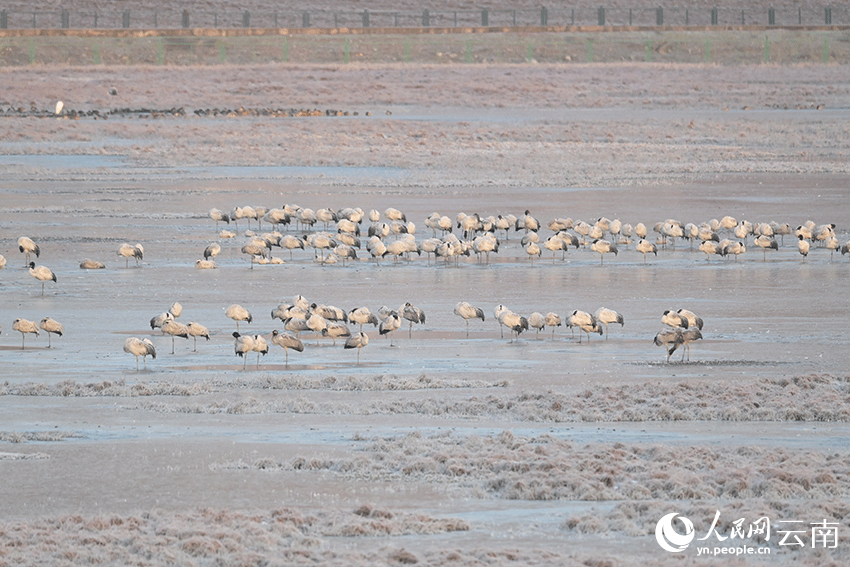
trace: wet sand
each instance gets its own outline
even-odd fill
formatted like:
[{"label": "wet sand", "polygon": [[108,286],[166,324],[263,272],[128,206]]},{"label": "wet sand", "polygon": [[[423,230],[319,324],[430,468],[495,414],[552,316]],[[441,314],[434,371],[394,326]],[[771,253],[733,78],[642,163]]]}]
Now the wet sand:
[{"label": "wet sand", "polygon": [[[471,255],[452,265],[441,259],[372,260],[364,247],[350,265],[318,265],[310,251],[273,250],[286,264],[248,267],[244,219],[232,239],[221,239],[207,211],[238,206],[399,209],[415,224],[419,242],[432,235],[423,222],[430,213],[522,214],[526,209],[544,223],[561,216],[593,222],[601,216],[650,227],[667,218],[696,223],[729,215],[754,222],[835,223],[839,241],[848,241],[846,109],[848,69],[808,67],[535,66],[296,68],[279,68],[4,70],[2,98],[50,109],[60,95],[75,108],[109,108],[106,86],[116,84],[130,108],[186,106],[185,117],[0,118],[0,251],[8,262],[0,272],[0,358],[3,362],[0,468],[7,487],[0,527],[0,562],[186,564],[257,562],[339,564],[682,564],[657,546],[653,534],[660,516],[677,510],[705,534],[717,509],[726,534],[737,517],[848,521],[846,305],[848,258],[816,247],[803,259],[792,234],[765,255],[751,243],[739,259],[707,256],[681,240],[644,259],[631,244],[604,258],[586,248],[530,261],[513,230],[487,265]],[[268,313],[297,294],[345,309],[415,304],[426,312],[426,322],[382,338],[369,326],[370,344],[359,354],[305,333],[305,352],[285,354],[275,345],[261,360],[236,358],[226,306],[239,302],[255,316],[242,330],[267,335],[283,326]],[[564,328],[503,337],[492,313],[498,303],[522,314],[612,308],[626,321],[586,340]],[[194,116],[202,106],[192,92],[165,88],[178,72],[213,104],[265,108],[286,99],[292,107],[341,108],[350,116],[276,119]],[[686,362],[652,344],[663,311],[680,307],[697,312],[706,323]],[[179,322],[199,321],[211,330],[211,341],[192,342],[150,330],[149,320],[178,300],[185,308]],[[847,548],[788,551],[772,538],[770,562],[825,565],[846,563]],[[22,234],[35,239],[58,280],[42,286],[28,274],[15,242]],[[63,337],[27,336],[24,351],[12,320],[47,316],[65,323]],[[127,336],[149,337],[158,353],[141,371],[121,347]],[[451,311],[462,299],[484,308],[486,320],[465,323]],[[213,240],[223,247],[216,270],[196,270],[194,263]],[[121,242],[143,243],[146,255],[138,266],[115,254]],[[104,261],[105,270],[80,270],[83,257]],[[517,81],[514,90],[487,87],[506,75]],[[691,547],[684,553],[686,564],[709,564]]]}]

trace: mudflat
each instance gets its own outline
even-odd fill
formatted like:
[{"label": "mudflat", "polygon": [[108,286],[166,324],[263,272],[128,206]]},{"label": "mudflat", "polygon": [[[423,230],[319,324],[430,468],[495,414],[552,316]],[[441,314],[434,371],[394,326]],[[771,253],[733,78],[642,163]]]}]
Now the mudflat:
[{"label": "mudflat", "polygon": [[[813,237],[808,257],[798,251],[797,227],[830,225],[840,246],[848,242],[848,66],[490,65],[392,65],[200,67],[61,67],[0,69],[0,255],[0,361],[0,467],[5,487],[0,526],[0,563],[210,564],[266,561],[272,564],[624,565],[705,563],[693,541],[680,555],[659,548],[655,526],[669,512],[681,513],[714,546],[748,545],[780,564],[842,565],[847,562],[848,464],[847,256]],[[304,351],[284,353],[270,338],[285,325],[270,312],[300,295],[318,305],[398,309],[410,302],[427,315],[384,336],[367,324],[368,345],[358,352],[337,339],[301,332]],[[336,223],[273,225],[246,218],[216,225],[208,211],[287,206],[314,210],[363,209],[357,258],[344,262],[323,248],[269,249],[282,263],[256,264],[241,250],[251,236],[277,230],[301,240],[317,231],[338,232]],[[422,250],[425,240],[447,236],[425,224],[434,211],[448,217],[458,240],[473,240],[457,226],[458,214],[539,219],[540,256],[529,254],[525,228],[496,231],[498,253],[436,257]],[[773,250],[719,227],[717,237],[746,244],[744,254],[722,256],[700,251],[700,239],[662,238],[655,224],[706,223],[724,218],[791,227]],[[372,209],[389,226],[388,208],[401,211],[421,253],[373,258],[366,246]],[[653,343],[665,311],[691,310],[703,319],[702,338],[672,353]],[[493,316],[499,304],[519,315],[557,313],[563,325],[513,336]],[[267,338],[270,352],[237,358],[227,308],[236,303],[253,313],[238,332]],[[172,338],[149,324],[176,301],[184,307],[178,321],[204,324],[211,338]],[[567,324],[571,314],[603,307],[619,312],[625,321],[589,334]],[[601,256],[579,222],[601,226],[600,217],[632,226],[632,236],[603,231],[619,250]],[[723,543],[708,530],[718,511],[720,536],[768,516],[775,533]],[[553,253],[544,247],[554,219],[570,220],[582,245]],[[63,336],[23,335],[12,328],[17,317],[38,322],[48,316],[64,324]],[[32,278],[17,243],[23,235],[40,245],[33,262],[52,269],[56,282]],[[138,362],[121,348],[130,336],[151,340],[157,355]],[[783,520],[806,523],[802,550],[780,543]],[[812,523],[838,522],[838,546],[813,538]],[[466,321],[452,312],[460,300],[482,308],[485,318]],[[194,267],[213,241],[221,246],[214,270]],[[639,222],[658,249],[645,256],[636,250]],[[125,258],[116,253],[122,243],[143,244],[143,259]],[[102,261],[105,269],[80,269],[84,258]]]}]

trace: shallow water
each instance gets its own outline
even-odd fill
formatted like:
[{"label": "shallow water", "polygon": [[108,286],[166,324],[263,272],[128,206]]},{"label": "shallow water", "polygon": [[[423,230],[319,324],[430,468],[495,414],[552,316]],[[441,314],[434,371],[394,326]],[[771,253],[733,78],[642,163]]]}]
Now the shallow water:
[{"label": "shallow water", "polygon": [[[847,422],[793,421],[783,411],[796,405],[833,417],[846,405],[846,340],[848,259],[819,248],[801,259],[792,236],[765,256],[752,246],[738,259],[711,258],[681,242],[646,259],[628,246],[604,260],[586,248],[530,261],[513,230],[487,265],[470,256],[453,265],[431,258],[374,262],[363,249],[350,265],[318,266],[311,251],[274,251],[286,264],[252,267],[240,250],[248,224],[240,222],[235,239],[221,239],[206,211],[244,205],[400,209],[417,225],[417,240],[432,236],[422,221],[431,213],[521,214],[527,208],[543,222],[564,216],[591,221],[601,216],[649,226],[668,217],[695,223],[728,214],[754,221],[837,223],[840,242],[848,241],[847,180],[836,176],[778,177],[735,175],[675,186],[590,189],[560,188],[360,186],[364,176],[398,180],[404,174],[390,168],[139,168],[119,158],[80,156],[41,159],[7,156],[0,189],[0,251],[9,263],[0,273],[0,347],[3,433],[71,433],[51,441],[0,442],[0,451],[49,457],[29,460],[0,460],[0,472],[16,490],[4,501],[3,520],[23,520],[68,514],[128,514],[156,508],[173,513],[204,507],[245,510],[293,506],[303,510],[354,509],[364,504],[466,520],[471,530],[436,535],[408,534],[391,543],[417,550],[515,546],[567,555],[572,544],[593,556],[615,543],[639,547],[644,558],[658,557],[624,534],[578,535],[562,527],[568,516],[611,511],[616,501],[499,499],[479,481],[418,477],[407,479],[360,469],[266,470],[254,466],[265,459],[286,463],[298,458],[376,462],[363,443],[411,435],[495,439],[505,430],[540,441],[545,436],[604,451],[614,442],[630,447],[741,448],[846,454]],[[288,367],[280,347],[243,361],[232,352],[234,324],[223,312],[235,302],[251,310],[255,321],[239,330],[267,335],[283,325],[269,316],[272,308],[296,295],[341,308],[399,306],[409,301],[426,311],[426,323],[401,327],[390,339],[369,328],[370,344],[359,354],[306,333],[304,353],[290,353]],[[588,340],[563,327],[510,339],[495,323],[492,309],[500,303],[521,314],[612,308],[623,314],[626,322]],[[689,363],[651,344],[665,309],[689,308],[705,319],[704,339],[691,345]],[[196,321],[210,328],[211,341],[174,340],[150,329],[149,320],[178,300],[184,307],[180,322]],[[26,233],[42,246],[37,262],[53,269],[59,281],[42,286],[28,274],[15,240]],[[38,321],[47,315],[64,323],[63,337],[27,336],[25,350],[11,326],[17,316]],[[158,355],[140,370],[121,346],[128,336],[148,337],[155,343]],[[196,270],[193,263],[212,240],[222,244],[217,270]],[[486,319],[465,325],[451,310],[462,299],[484,308]],[[146,256],[139,266],[115,255],[120,242],[143,242]],[[375,540],[327,536],[322,545],[334,550],[369,548]],[[833,381],[786,386],[781,380],[810,375],[835,376]],[[77,266],[84,257],[104,261],[106,270],[83,271]],[[703,420],[701,410],[725,411],[730,417]],[[322,175],[323,183],[298,178]],[[697,399],[678,404],[685,392]],[[623,418],[641,410],[640,419]]]}]

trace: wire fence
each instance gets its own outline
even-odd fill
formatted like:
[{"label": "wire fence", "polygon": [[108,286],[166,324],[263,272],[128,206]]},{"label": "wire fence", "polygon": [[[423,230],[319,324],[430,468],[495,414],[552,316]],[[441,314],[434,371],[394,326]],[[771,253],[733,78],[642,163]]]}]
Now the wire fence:
[{"label": "wire fence", "polygon": [[254,12],[237,10],[220,12],[177,10],[127,10],[120,12],[75,11],[65,10],[20,12],[0,10],[0,29],[159,29],[296,28],[449,27],[483,26],[488,27],[565,26],[707,26],[712,25],[799,26],[850,25],[850,6],[842,5],[818,8],[756,9],[744,7],[736,8],[693,9],[682,7],[634,8],[543,7],[531,10],[501,9],[460,10],[384,11],[342,11]]},{"label": "wire fence", "polygon": [[767,32],[698,32],[546,33],[327,35],[318,34],[202,37],[192,36],[132,37],[89,37],[43,36],[0,38],[0,67],[32,65],[198,65],[281,63],[442,63],[453,64],[496,63],[582,63],[641,62],[739,65],[754,64],[847,63],[850,59],[850,44],[842,32],[793,32],[776,30]]}]

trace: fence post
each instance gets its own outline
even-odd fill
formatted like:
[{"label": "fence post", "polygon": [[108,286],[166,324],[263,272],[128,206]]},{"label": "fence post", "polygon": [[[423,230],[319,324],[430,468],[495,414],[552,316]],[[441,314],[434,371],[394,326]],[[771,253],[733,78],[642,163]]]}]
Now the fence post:
[{"label": "fence post", "polygon": [[158,14],[156,10],[154,10],[154,27],[155,29],[158,28]]},{"label": "fence post", "polygon": [[543,26],[547,26],[548,24],[548,11],[546,7],[542,7],[541,10],[541,25]]},{"label": "fence post", "polygon": [[122,13],[122,27],[126,29],[130,27],[130,12],[126,10]]},{"label": "fence post", "polygon": [[6,29],[8,28],[8,24],[7,13],[5,9],[1,11],[0,12],[0,29]]},{"label": "fence post", "polygon": [[244,12],[243,10],[242,24],[243,22],[243,28],[249,28],[250,26],[250,15],[249,11],[245,10]]},{"label": "fence post", "polygon": [[61,26],[64,30],[65,29],[69,28],[69,12],[66,8],[61,11]]},{"label": "fence post", "polygon": [[826,25],[830,25],[832,24],[831,11],[831,7],[826,7],[825,10],[825,23]]},{"label": "fence post", "polygon": [[742,26],[745,25],[745,12],[742,8],[741,15],[741,24]]},{"label": "fence post", "polygon": [[364,28],[368,28],[369,26],[369,14],[368,10],[364,10],[362,16],[362,24]]},{"label": "fence post", "polygon": [[629,12],[629,26],[632,26],[633,22],[633,17],[632,10],[630,7]]},{"label": "fence post", "polygon": [[98,15],[96,11],[94,14],[94,18],[93,27],[96,29],[98,26]]},{"label": "fence post", "polygon": [[305,29],[310,27],[310,16],[309,12],[305,10],[302,15],[302,25]]},{"label": "fence post", "polygon": [[711,11],[711,24],[714,25],[718,25],[718,9],[714,7]]},{"label": "fence post", "polygon": [[685,11],[685,25],[688,26],[689,24],[689,9],[686,8]]},{"label": "fence post", "polygon": [[773,7],[770,7],[768,11],[768,24],[772,26],[775,25],[775,11]]},{"label": "fence post", "polygon": [[489,24],[489,16],[488,9],[484,8],[483,10],[482,8],[481,19],[481,23],[482,27],[487,27]]},{"label": "fence post", "polygon": [[802,8],[798,8],[798,25],[802,25]]},{"label": "fence post", "polygon": [[663,17],[663,8],[659,6],[656,10],[656,23],[658,26],[662,26],[664,18]]},{"label": "fence post", "polygon": [[598,25],[603,26],[605,25],[605,8],[600,6],[598,9]]},{"label": "fence post", "polygon": [[182,27],[185,28],[189,28],[189,13],[187,9],[184,9],[182,13]]},{"label": "fence post", "polygon": [[423,10],[422,20],[422,23],[423,27],[430,27],[430,22],[429,11],[430,10],[427,9]]}]

